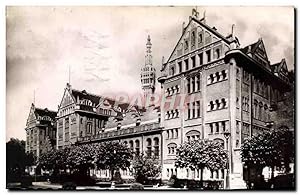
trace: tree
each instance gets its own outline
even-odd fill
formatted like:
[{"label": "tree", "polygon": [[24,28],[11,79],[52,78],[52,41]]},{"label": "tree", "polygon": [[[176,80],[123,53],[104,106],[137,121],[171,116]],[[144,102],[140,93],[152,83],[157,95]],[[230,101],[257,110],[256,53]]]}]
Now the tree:
[{"label": "tree", "polygon": [[260,172],[265,166],[271,167],[272,171],[272,179],[274,175],[274,171],[275,167],[281,168],[284,167],[288,170],[289,163],[293,161],[294,155],[294,140],[293,135],[290,131],[283,129],[279,130],[267,131],[254,135],[250,138],[246,139],[241,148],[241,154],[242,160],[247,166],[252,167],[256,167]]},{"label": "tree", "polygon": [[105,142],[94,145],[94,149],[95,147],[97,151],[96,158],[96,163],[97,167],[104,169],[109,169],[111,173],[111,180],[115,179],[113,178],[115,170],[124,169],[130,166],[133,155],[128,147],[123,143],[122,143],[115,141],[107,141],[109,142]]},{"label": "tree", "polygon": [[67,159],[71,149],[70,147],[66,147],[62,149],[53,149],[45,153],[42,153],[39,158],[38,162],[38,166],[45,170],[52,171],[54,175],[58,174],[59,170],[63,170],[67,168],[68,167],[67,164],[68,163]]},{"label": "tree", "polygon": [[85,144],[83,145],[73,146],[71,147],[67,156],[66,163],[67,168],[71,169],[73,171],[79,171],[79,173],[86,175],[87,175],[90,168],[94,167],[96,157],[99,152],[96,150],[98,149],[96,144]]},{"label": "tree", "polygon": [[150,156],[146,156],[143,154],[136,154],[133,161],[132,165],[133,165],[135,180],[139,183],[143,183],[143,184],[150,179],[155,179],[160,175],[161,171],[161,166],[159,160],[154,156],[148,157]]},{"label": "tree", "polygon": [[34,164],[35,162],[35,158],[33,154],[31,153],[26,153],[25,150],[25,141],[17,139],[11,138],[6,144],[6,162],[7,176],[8,180],[15,178],[20,178],[20,176],[24,174],[26,166],[30,166]]},{"label": "tree", "polygon": [[40,148],[41,146],[41,154],[46,153],[47,153],[53,150],[53,148],[49,137],[48,135],[45,139],[45,141],[41,144]]},{"label": "tree", "polygon": [[189,142],[186,142],[180,146],[177,150],[175,165],[177,167],[183,168],[183,167],[187,168],[191,168],[192,170],[199,169],[201,170],[201,181],[203,181],[203,169],[206,168],[213,170],[225,169],[228,159],[227,152],[223,148],[219,142],[206,139],[201,140],[197,140]]}]

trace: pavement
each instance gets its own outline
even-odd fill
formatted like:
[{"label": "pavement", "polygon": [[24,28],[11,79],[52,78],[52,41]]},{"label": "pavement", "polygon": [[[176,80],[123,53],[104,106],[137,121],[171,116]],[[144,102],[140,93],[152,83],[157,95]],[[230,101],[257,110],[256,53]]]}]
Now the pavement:
[{"label": "pavement", "polygon": [[[27,188],[22,188],[20,184],[20,183],[11,184],[9,188],[13,190],[62,190],[62,185],[58,184],[54,184],[46,182],[32,182],[32,186],[31,186]],[[114,188],[108,187],[90,186],[78,186],[77,185],[76,190],[96,190],[103,191],[122,190],[129,190],[129,187],[123,187],[119,188],[119,187]],[[186,190],[188,189],[172,188],[168,186],[154,186],[152,187],[144,187],[144,190],[175,190],[177,191]]]}]

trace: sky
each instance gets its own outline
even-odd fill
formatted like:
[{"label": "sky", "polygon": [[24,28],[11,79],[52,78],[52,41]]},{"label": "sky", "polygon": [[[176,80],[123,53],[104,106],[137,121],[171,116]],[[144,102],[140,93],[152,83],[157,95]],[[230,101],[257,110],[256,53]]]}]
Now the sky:
[{"label": "sky", "polygon": [[[130,94],[141,92],[140,75],[140,70],[144,63],[147,35],[151,36],[153,60],[158,77],[163,55],[167,60],[181,35],[183,21],[187,25],[193,7],[98,7],[18,7],[6,7],[6,141],[13,137],[25,140],[25,127],[31,104],[34,100],[36,106],[56,110],[61,101],[66,83],[70,80],[72,87],[99,95],[114,92],[125,92]],[[243,47],[262,38],[271,64],[278,62],[285,57],[289,69],[294,69],[294,7],[209,7],[197,6],[200,16],[205,12],[206,20],[209,26],[215,26],[219,32],[225,36],[231,33],[231,26],[235,23],[235,33]]]}]

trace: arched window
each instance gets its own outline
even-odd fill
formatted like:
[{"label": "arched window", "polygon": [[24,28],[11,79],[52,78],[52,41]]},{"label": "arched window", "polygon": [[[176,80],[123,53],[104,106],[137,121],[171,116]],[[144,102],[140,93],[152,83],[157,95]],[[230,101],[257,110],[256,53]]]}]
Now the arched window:
[{"label": "arched window", "polygon": [[136,154],[139,154],[140,152],[140,141],[139,140],[135,140],[135,150]]},{"label": "arched window", "polygon": [[132,152],[133,150],[133,141],[131,139],[129,142],[129,147]]},{"label": "arched window", "polygon": [[222,98],[221,100],[222,108],[226,108],[227,107],[227,103],[225,99],[226,98]]},{"label": "arched window", "polygon": [[190,130],[190,131],[186,133],[187,142],[188,141],[192,141],[200,139],[200,132],[196,130]]},{"label": "arched window", "polygon": [[155,137],[154,140],[154,155],[158,157],[159,155],[159,138]]},{"label": "arched window", "polygon": [[221,77],[219,72],[214,73],[216,74],[216,80],[219,81],[220,81]]},{"label": "arched window", "polygon": [[216,59],[219,59],[220,57],[220,49],[216,49],[215,52]]},{"label": "arched window", "polygon": [[176,154],[177,144],[175,143],[171,143],[167,145],[168,151],[168,155],[175,155]]},{"label": "arched window", "polygon": [[146,141],[147,149],[146,153],[148,157],[150,157],[152,152],[152,142],[150,138],[149,137]]},{"label": "arched window", "polygon": [[213,110],[214,108],[214,102],[212,101],[210,101],[210,110]]}]

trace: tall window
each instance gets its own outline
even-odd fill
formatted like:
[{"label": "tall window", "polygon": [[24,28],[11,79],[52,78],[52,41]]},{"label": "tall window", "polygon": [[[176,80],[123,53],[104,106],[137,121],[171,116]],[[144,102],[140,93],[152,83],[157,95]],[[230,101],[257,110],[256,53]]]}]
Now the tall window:
[{"label": "tall window", "polygon": [[200,101],[196,101],[197,117],[200,117],[200,108],[201,110],[200,105]]},{"label": "tall window", "polygon": [[147,152],[146,152],[148,157],[152,156],[151,155],[152,149],[152,142],[150,138],[149,137],[146,141],[147,145]]},{"label": "tall window", "polygon": [[206,50],[207,62],[209,62],[211,61],[211,51],[209,49],[207,52]]},{"label": "tall window", "polygon": [[190,86],[190,78],[187,78],[187,92],[190,93],[191,93]]},{"label": "tall window", "polygon": [[183,72],[182,71],[182,61],[178,62],[179,73]]},{"label": "tall window", "polygon": [[186,71],[189,70],[189,59],[186,59],[185,61],[184,59]]},{"label": "tall window", "polygon": [[192,118],[191,117],[190,112],[191,114],[190,109],[190,103],[187,103],[188,111],[188,119]]},{"label": "tall window", "polygon": [[203,63],[203,53],[199,53],[201,54],[198,54],[199,58],[199,64],[202,65]]},{"label": "tall window", "polygon": [[135,142],[135,150],[136,154],[139,154],[140,152],[140,142],[141,141],[137,140]]},{"label": "tall window", "polygon": [[134,148],[133,147],[133,141],[131,139],[129,142],[129,147],[132,152]]},{"label": "tall window", "polygon": [[217,59],[221,58],[220,57],[220,49],[217,49],[215,50],[216,54],[215,52],[216,58]]},{"label": "tall window", "polygon": [[156,136],[154,139],[154,154],[157,158],[159,155],[159,140]]},{"label": "tall window", "polygon": [[197,90],[199,91],[201,88],[201,84],[200,75],[201,74],[197,75],[196,79],[197,77]]},{"label": "tall window", "polygon": [[193,68],[196,67],[196,57],[194,56],[192,57],[191,58],[192,62],[192,66]]}]

